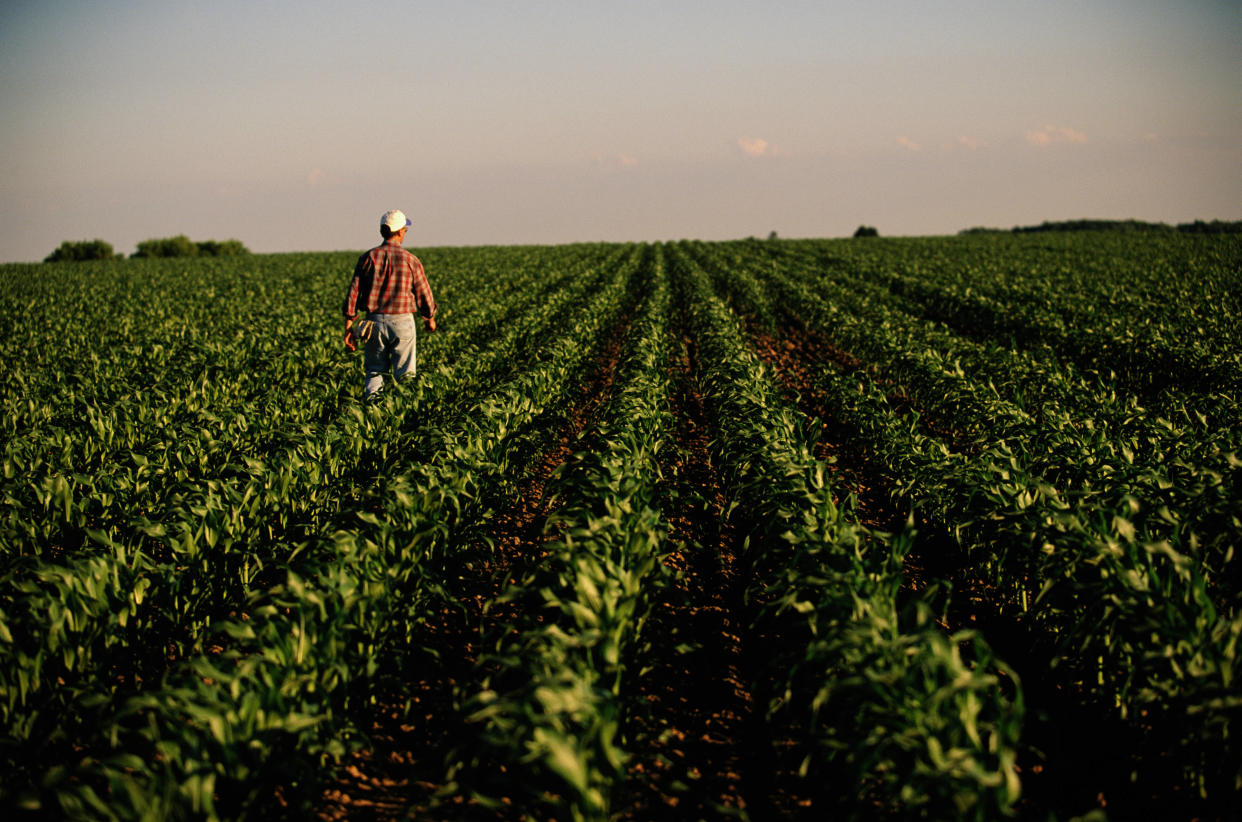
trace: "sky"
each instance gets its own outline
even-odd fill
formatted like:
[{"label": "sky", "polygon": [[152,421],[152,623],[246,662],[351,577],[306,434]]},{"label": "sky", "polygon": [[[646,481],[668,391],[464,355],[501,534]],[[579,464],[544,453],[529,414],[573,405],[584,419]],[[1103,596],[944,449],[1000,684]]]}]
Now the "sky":
[{"label": "sky", "polygon": [[352,2],[9,0],[0,10],[0,261],[38,261],[66,240],[104,239],[126,255],[143,239],[184,234],[195,240],[236,238],[255,252],[358,250],[377,244],[380,214],[399,207],[413,220],[407,247],[760,237],[840,237],[868,224],[885,236],[951,234],[971,226],[1009,227],[1059,219],[1100,218],[1176,222],[1242,218],[1242,6],[1238,0],[1029,0],[749,2],[542,1]]}]

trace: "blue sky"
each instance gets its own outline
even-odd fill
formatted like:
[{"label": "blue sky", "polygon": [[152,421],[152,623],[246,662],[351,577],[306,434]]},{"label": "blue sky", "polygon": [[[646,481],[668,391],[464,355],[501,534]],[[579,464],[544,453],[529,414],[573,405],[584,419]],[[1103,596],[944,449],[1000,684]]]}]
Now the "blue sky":
[{"label": "blue sky", "polygon": [[375,243],[379,214],[398,206],[414,219],[408,246],[767,236],[847,236],[861,223],[888,235],[946,234],[977,224],[1003,227],[1067,218],[1242,219],[1242,4],[1235,2],[626,2],[359,2],[16,2],[0,9],[0,157],[0,261],[38,260],[66,239],[105,239],[126,254],[142,239],[185,233],[195,239],[240,239],[254,251],[360,249]]}]

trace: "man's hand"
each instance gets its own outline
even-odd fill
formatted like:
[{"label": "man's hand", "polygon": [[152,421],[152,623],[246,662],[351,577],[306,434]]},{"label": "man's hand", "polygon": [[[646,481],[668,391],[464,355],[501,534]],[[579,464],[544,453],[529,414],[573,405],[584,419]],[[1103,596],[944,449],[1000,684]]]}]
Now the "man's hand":
[{"label": "man's hand", "polygon": [[351,352],[356,351],[356,342],[352,333],[351,332],[352,320],[346,320],[344,332],[344,345],[347,350]]},{"label": "man's hand", "polygon": [[435,332],[437,327],[436,321],[434,317],[427,317],[426,320],[426,326],[429,332]]}]

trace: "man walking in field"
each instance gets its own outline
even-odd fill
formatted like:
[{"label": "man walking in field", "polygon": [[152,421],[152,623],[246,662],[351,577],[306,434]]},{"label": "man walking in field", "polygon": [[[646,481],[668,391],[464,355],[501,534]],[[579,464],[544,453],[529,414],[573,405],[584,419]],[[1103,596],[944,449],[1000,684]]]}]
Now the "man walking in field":
[{"label": "man walking in field", "polygon": [[[423,317],[429,331],[435,332],[436,305],[421,262],[402,246],[410,222],[401,210],[390,210],[381,217],[380,230],[384,242],[359,257],[344,303],[345,345],[352,352],[360,340],[364,345],[364,373],[363,400],[375,400],[383,384],[383,376],[391,367],[397,379],[416,372],[416,338],[415,311]],[[358,311],[366,311],[366,318],[356,322]]]}]

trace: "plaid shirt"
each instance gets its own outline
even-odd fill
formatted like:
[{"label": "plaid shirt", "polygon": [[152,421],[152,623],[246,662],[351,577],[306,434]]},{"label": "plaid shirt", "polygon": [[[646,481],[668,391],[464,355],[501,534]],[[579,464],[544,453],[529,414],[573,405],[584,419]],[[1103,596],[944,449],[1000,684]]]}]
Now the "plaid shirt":
[{"label": "plaid shirt", "polygon": [[359,257],[344,303],[344,317],[353,318],[360,309],[370,313],[389,314],[414,313],[415,309],[424,317],[433,317],[436,311],[436,305],[422,265],[418,258],[395,242],[387,241]]}]

